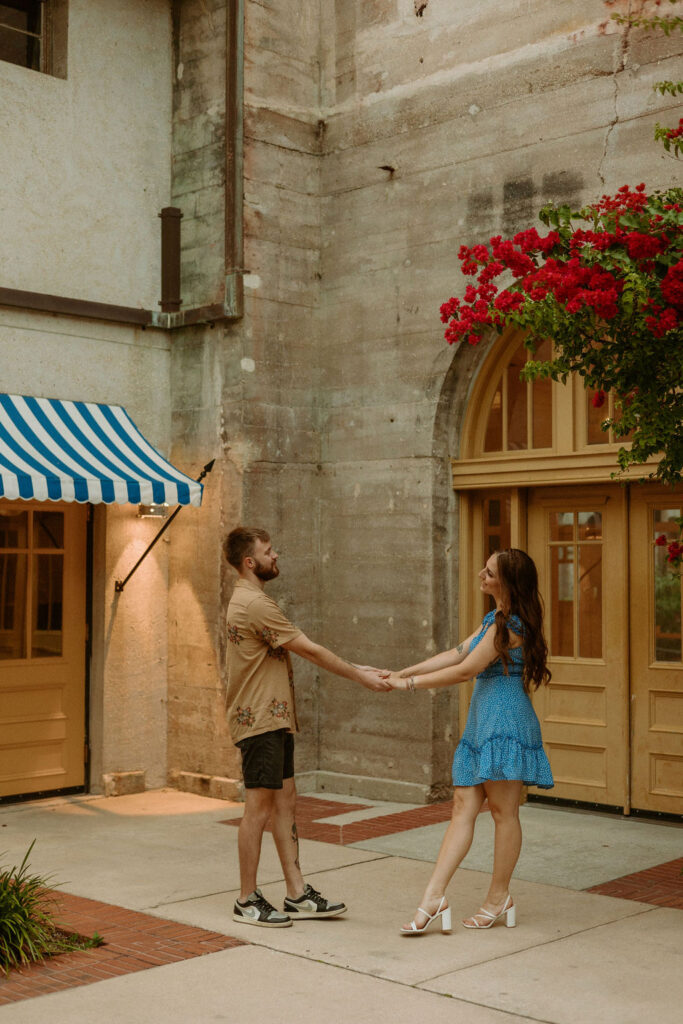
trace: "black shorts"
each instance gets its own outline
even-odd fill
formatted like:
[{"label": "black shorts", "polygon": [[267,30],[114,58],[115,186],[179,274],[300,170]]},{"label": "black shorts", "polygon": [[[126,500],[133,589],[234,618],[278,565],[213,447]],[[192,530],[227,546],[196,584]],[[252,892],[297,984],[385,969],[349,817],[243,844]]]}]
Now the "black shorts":
[{"label": "black shorts", "polygon": [[283,780],[294,777],[294,735],[286,729],[279,729],[243,739],[236,744],[241,751],[244,786],[248,789],[255,788],[282,789]]}]

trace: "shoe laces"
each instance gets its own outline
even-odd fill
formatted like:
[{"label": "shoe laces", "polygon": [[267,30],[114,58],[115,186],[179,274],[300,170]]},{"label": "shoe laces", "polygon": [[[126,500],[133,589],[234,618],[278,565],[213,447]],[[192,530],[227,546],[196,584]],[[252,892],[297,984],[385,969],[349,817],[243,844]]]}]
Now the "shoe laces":
[{"label": "shoe laces", "polygon": [[316,890],[309,884],[307,882],[304,892],[304,896],[316,903],[317,906],[322,907],[327,905],[328,901]]},{"label": "shoe laces", "polygon": [[256,907],[259,911],[263,911],[268,913],[273,912],[277,913],[276,909],[262,894],[259,890],[256,890],[256,898],[250,898],[248,901],[249,904]]}]

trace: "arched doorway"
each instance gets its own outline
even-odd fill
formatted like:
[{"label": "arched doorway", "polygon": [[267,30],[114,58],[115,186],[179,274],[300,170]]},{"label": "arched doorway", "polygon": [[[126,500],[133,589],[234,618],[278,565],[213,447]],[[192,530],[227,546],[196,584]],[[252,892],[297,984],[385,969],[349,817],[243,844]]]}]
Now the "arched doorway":
[{"label": "arched doorway", "polygon": [[[460,459],[452,460],[453,482],[460,504],[460,632],[473,629],[487,609],[474,581],[476,570],[494,549],[511,545],[526,548],[537,563],[546,608],[552,684],[534,696],[556,781],[553,797],[624,809],[683,814],[683,652],[681,634],[682,582],[671,574],[665,560],[667,550],[654,544],[658,534],[678,535],[674,520],[683,512],[683,491],[636,482],[643,469],[617,483],[612,477],[618,445],[599,425],[614,409],[594,407],[579,379],[560,385],[549,381],[519,382],[519,372],[528,355],[517,332],[501,339],[485,359],[470,394],[463,429]],[[461,720],[471,692],[463,687]]]}]

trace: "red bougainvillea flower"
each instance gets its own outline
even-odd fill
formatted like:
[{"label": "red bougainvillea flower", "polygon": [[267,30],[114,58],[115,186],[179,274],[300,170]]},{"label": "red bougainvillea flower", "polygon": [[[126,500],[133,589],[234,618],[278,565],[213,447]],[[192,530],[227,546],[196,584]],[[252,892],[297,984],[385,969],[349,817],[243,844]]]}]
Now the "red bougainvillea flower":
[{"label": "red bougainvillea flower", "polygon": [[606,398],[606,394],[604,390],[600,389],[593,394],[591,401],[591,403],[594,408],[599,408],[603,406],[605,402]]},{"label": "red bougainvillea flower", "polygon": [[676,541],[669,543],[667,549],[668,551],[667,562],[678,562],[683,556],[683,544]]},{"label": "red bougainvillea flower", "polygon": [[661,286],[662,297],[672,306],[683,311],[683,258],[674,265],[670,267],[662,281]]},{"label": "red bougainvillea flower", "polygon": [[656,546],[666,546],[668,540],[665,534],[660,534],[655,541]]}]

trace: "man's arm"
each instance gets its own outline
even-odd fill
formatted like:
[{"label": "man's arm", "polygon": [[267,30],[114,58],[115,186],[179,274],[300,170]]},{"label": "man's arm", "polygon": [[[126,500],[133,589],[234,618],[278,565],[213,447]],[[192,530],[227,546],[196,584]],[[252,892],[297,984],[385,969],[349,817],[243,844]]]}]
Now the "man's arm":
[{"label": "man's arm", "polygon": [[354,681],[373,691],[388,691],[393,688],[383,679],[379,671],[354,665],[342,659],[324,647],[315,643],[302,633],[294,639],[281,645],[286,649],[312,662],[322,668],[344,678]]}]

